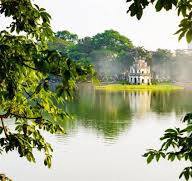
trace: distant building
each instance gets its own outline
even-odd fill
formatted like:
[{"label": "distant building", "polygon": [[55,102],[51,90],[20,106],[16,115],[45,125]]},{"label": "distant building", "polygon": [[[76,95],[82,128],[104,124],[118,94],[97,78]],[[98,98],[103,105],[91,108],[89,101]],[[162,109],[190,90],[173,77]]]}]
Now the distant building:
[{"label": "distant building", "polygon": [[141,59],[137,59],[139,60],[135,60],[135,61],[131,67],[130,66],[129,77],[129,83],[134,84],[151,84],[151,80],[152,76],[151,75],[150,66],[148,66],[146,61]]}]

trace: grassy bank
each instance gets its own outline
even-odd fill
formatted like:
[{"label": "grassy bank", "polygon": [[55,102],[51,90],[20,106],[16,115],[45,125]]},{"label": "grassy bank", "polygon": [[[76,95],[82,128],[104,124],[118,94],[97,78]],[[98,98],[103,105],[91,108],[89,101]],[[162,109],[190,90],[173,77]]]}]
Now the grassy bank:
[{"label": "grassy bank", "polygon": [[175,90],[184,89],[183,87],[170,84],[166,84],[152,85],[130,85],[114,84],[111,84],[107,85],[103,85],[95,86],[95,89],[98,90],[115,91],[133,90],[149,90],[164,91],[168,91]]}]

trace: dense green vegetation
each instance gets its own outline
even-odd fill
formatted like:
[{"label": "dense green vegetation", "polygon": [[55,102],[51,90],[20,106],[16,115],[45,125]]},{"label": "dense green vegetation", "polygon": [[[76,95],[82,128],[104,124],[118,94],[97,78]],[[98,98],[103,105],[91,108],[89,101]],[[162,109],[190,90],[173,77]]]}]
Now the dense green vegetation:
[{"label": "dense green vegetation", "polygon": [[[0,119],[1,123],[0,130],[0,153],[16,150],[21,157],[26,157],[28,161],[36,162],[33,153],[34,149],[44,152],[45,155],[44,164],[49,167],[51,166],[52,150],[51,146],[44,138],[41,134],[42,130],[52,133],[64,133],[62,125],[64,120],[69,117],[65,110],[66,104],[72,97],[75,87],[75,83],[93,75],[93,69],[89,62],[94,64],[99,73],[114,74],[114,72],[124,72],[136,57],[146,58],[149,64],[152,65],[152,56],[159,60],[156,64],[161,60],[165,62],[172,60],[172,56],[168,51],[150,52],[140,47],[135,47],[129,39],[113,30],[107,30],[92,37],[86,37],[79,40],[77,35],[66,31],[61,31],[54,34],[50,27],[50,15],[42,8],[28,0],[12,1],[14,0],[0,0],[0,14],[11,21],[6,30],[0,32]],[[175,156],[179,159],[183,158],[192,161],[191,150],[191,114],[188,114],[184,120],[189,120],[189,125],[184,129],[167,130],[166,135],[161,139],[165,141],[160,151],[153,150],[146,154],[149,163],[153,159],[167,156],[169,160],[174,160]],[[179,34],[181,39],[185,34],[188,42],[192,40],[191,19],[191,1],[166,1],[158,0],[156,6],[157,12],[164,8],[169,11],[175,5],[178,11],[178,14],[182,13],[183,19],[180,24]],[[146,0],[139,1],[135,0],[129,7],[129,11],[139,19],[141,18],[143,9],[150,3]],[[50,76],[59,78],[60,80],[55,92],[52,91],[49,84]],[[10,130],[6,125],[7,118],[11,118],[15,123],[16,126],[14,131]],[[182,174],[187,180],[192,174],[192,167],[187,167]],[[170,146],[177,147],[177,152],[166,152]],[[53,37],[53,41],[49,40]],[[166,58],[158,58],[162,56]],[[189,59],[187,54],[187,60]]]},{"label": "dense green vegetation", "polygon": [[145,59],[152,69],[152,74],[154,79],[158,79],[160,81],[189,81],[191,76],[192,61],[192,52],[183,50],[177,50],[174,52],[169,50],[163,49],[158,49],[155,51],[148,51],[142,47],[135,47],[132,43],[130,39],[113,30],[107,30],[103,33],[99,33],[92,37],[86,37],[80,40],[77,35],[69,32],[65,30],[66,31],[60,31],[55,33],[55,36],[52,42],[49,42],[49,46],[50,50],[56,50],[60,52],[64,55],[69,57],[77,61],[84,61],[92,63],[97,72],[99,79],[106,81],[111,81],[110,77],[115,76],[117,77],[122,75],[122,73],[126,72],[132,64],[135,58],[141,58]]},{"label": "dense green vegetation", "polygon": [[[122,35],[118,32],[113,30],[106,30],[105,32],[99,33],[92,37],[86,37],[82,39],[78,39],[76,35],[67,31],[62,31],[55,33],[55,37],[52,42],[49,43],[49,48],[52,50],[58,50],[63,54],[68,56],[72,59],[77,61],[80,60],[87,61],[93,64],[99,76],[105,76],[118,75],[128,70],[129,66],[133,63],[134,59],[140,57],[145,58],[147,62],[151,65],[151,52],[147,51],[142,47],[135,47],[129,38]],[[70,35],[75,37],[73,40],[66,37]]]},{"label": "dense green vegetation", "polygon": [[[47,44],[49,38],[53,37],[53,33],[50,27],[50,15],[42,8],[28,0],[13,1],[11,0],[0,0],[0,15],[8,18],[10,23],[7,29],[0,32],[0,119],[1,123],[0,130],[0,153],[9,152],[14,150],[17,151],[19,156],[27,158],[28,161],[35,162],[34,149],[43,152],[45,156],[44,164],[49,167],[51,166],[52,152],[52,147],[41,134],[43,130],[52,133],[64,133],[63,123],[69,116],[65,110],[66,102],[72,98],[76,82],[85,79],[93,73],[92,66],[82,62],[74,61],[65,55],[61,54],[57,51],[48,49]],[[59,78],[60,82],[53,93],[50,84],[50,76]],[[8,118],[12,120],[15,124],[15,130],[9,129],[5,123]],[[67,37],[72,41],[73,37]]]},{"label": "dense green vegetation", "polygon": [[[185,117],[183,121],[187,122],[184,128],[167,129],[164,135],[161,139],[163,142],[161,148],[158,150],[151,149],[143,156],[147,157],[147,162],[150,163],[155,158],[158,162],[161,157],[168,160],[173,161],[176,159],[179,160],[183,160],[187,161],[192,162],[192,140],[191,142],[192,134],[192,113],[188,113]],[[184,37],[186,37],[187,42],[190,43],[192,39],[192,31],[191,27],[192,23],[192,8],[191,10],[192,5],[192,1],[188,0],[171,0],[167,1],[161,0],[151,0],[153,1],[145,0],[127,0],[129,6],[127,11],[131,16],[135,16],[139,19],[142,17],[144,9],[151,4],[156,6],[155,7],[156,12],[164,10],[168,11],[174,9],[177,11],[178,16],[182,16],[179,26],[179,30],[175,33],[179,35],[179,40]],[[179,178],[183,177],[187,180],[192,179],[192,167],[190,166],[184,169],[181,174]],[[168,53],[166,52],[159,52],[162,53]],[[183,65],[186,62],[182,62]],[[161,55],[163,54],[158,54]],[[185,66],[186,67],[189,65]]]}]

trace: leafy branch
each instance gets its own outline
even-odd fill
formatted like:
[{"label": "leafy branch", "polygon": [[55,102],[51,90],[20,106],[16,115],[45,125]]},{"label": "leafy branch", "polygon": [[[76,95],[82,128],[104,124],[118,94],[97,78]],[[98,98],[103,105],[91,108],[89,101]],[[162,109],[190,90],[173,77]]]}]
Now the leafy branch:
[{"label": "leafy branch", "polygon": [[[181,129],[180,128],[168,129],[165,131],[164,136],[159,139],[163,142],[160,149],[159,150],[149,149],[143,156],[147,158],[147,163],[151,163],[151,161],[155,159],[157,161],[161,160],[159,159],[161,158],[166,159],[170,161],[178,160],[181,161],[181,160],[188,161],[192,162],[192,123],[191,121],[192,117],[192,113],[188,113],[184,118],[184,122],[188,122],[185,128]],[[187,180],[189,180],[192,176],[192,166],[184,168],[184,169],[181,173],[179,177],[179,178],[183,177]]]},{"label": "leafy branch", "polygon": [[[49,167],[51,166],[52,154],[53,151],[50,144],[46,142],[45,138],[41,134],[42,131],[46,131],[52,134],[58,133],[63,135],[65,132],[62,126],[65,120],[70,117],[65,108],[66,102],[72,99],[76,83],[81,80],[91,79],[94,74],[93,68],[90,64],[82,62],[76,62],[70,59],[66,56],[57,51],[48,50],[47,42],[55,35],[51,29],[50,22],[51,16],[47,13],[45,9],[40,7],[29,0],[0,0],[0,14],[6,18],[9,17],[11,21],[10,25],[4,30],[0,32],[0,117],[2,125],[0,128],[0,153],[16,150],[21,157],[25,157],[28,161],[35,162],[35,157],[33,154],[34,149],[44,152],[45,157],[44,164]],[[4,123],[7,119],[12,119],[15,123],[15,131],[10,130]],[[57,78],[58,82],[54,89],[51,86],[51,77]],[[3,131],[6,136],[3,136]]]},{"label": "leafy branch", "polygon": [[163,10],[169,11],[173,9],[177,11],[178,16],[181,16],[182,20],[180,22],[178,31],[174,34],[178,34],[179,36],[178,40],[179,39],[180,40],[184,37],[186,37],[187,42],[190,43],[192,40],[192,9],[192,1],[190,0],[167,0],[169,1],[161,0],[127,0],[128,6],[127,14],[128,13],[130,13],[131,16],[136,16],[139,21],[142,18],[144,9],[148,6],[150,5],[154,5],[155,10],[158,12],[162,11]]}]

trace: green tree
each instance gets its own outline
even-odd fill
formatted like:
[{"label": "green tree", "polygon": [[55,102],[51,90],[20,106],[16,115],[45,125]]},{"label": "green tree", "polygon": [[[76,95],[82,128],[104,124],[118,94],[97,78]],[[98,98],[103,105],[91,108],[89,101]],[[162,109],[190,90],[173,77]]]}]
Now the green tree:
[{"label": "green tree", "polygon": [[55,33],[55,35],[56,37],[64,40],[70,42],[74,42],[72,43],[76,44],[78,40],[78,35],[70,32],[66,30],[62,30],[64,31],[59,31]]},{"label": "green tree", "polygon": [[100,48],[111,50],[119,53],[121,51],[125,51],[130,48],[133,48],[133,44],[132,44],[131,40],[130,40],[126,37],[122,35],[118,32],[113,30],[106,30],[105,32],[101,33],[99,33],[93,37],[93,42],[95,49],[102,49]]},{"label": "green tree", "polygon": [[[130,66],[136,58],[145,58],[149,66],[152,64],[152,60],[151,53],[142,47],[134,47],[130,39],[122,35],[118,32],[113,30],[106,30],[105,32],[99,33],[92,37],[86,37],[78,40],[78,43],[76,44],[73,42],[69,41],[68,35],[75,35],[69,32],[63,33],[67,31],[57,32],[53,42],[49,43],[49,48],[52,50],[57,50],[63,53],[68,55],[72,59],[80,61],[86,60],[92,63],[97,71],[98,75],[103,75],[107,74],[107,76],[116,76],[128,70]],[[67,34],[67,36],[64,35]]]},{"label": "green tree", "polygon": [[79,52],[87,54],[91,53],[94,49],[95,48],[94,45],[93,41],[91,37],[86,37],[84,38],[79,40],[78,45],[77,47]]},{"label": "green tree", "polygon": [[[45,155],[44,164],[49,167],[51,166],[52,150],[51,146],[41,134],[42,129],[51,133],[64,133],[62,126],[63,123],[69,116],[64,108],[67,101],[71,99],[74,91],[76,81],[84,79],[93,72],[91,65],[73,61],[67,57],[63,56],[57,51],[48,50],[47,43],[50,37],[53,37],[53,33],[50,26],[50,15],[42,8],[28,0],[0,0],[0,14],[6,18],[10,18],[11,22],[8,28],[0,32],[0,119],[1,123],[0,130],[0,153],[7,152],[15,150],[19,152],[20,157],[26,157],[28,161],[35,162],[35,158],[33,153],[34,149],[44,152]],[[51,88],[50,75],[59,79],[60,80],[55,92]],[[15,130],[10,130],[6,125],[6,119],[11,118],[15,123]]]},{"label": "green tree", "polygon": [[[176,159],[180,160],[184,159],[184,160],[192,162],[192,122],[191,124],[192,117],[192,113],[188,113],[184,118],[184,122],[188,122],[185,128],[179,129],[181,128],[169,129],[166,130],[164,135],[161,139],[163,143],[160,149],[156,150],[151,149],[143,156],[147,157],[147,162],[150,163],[154,159],[158,160],[162,157],[172,161]],[[142,17],[144,9],[149,5],[154,5],[155,3],[155,8],[157,12],[163,10],[168,11],[172,9],[176,9],[178,16],[182,16],[182,19],[179,25],[179,30],[175,33],[179,35],[179,40],[184,37],[186,37],[187,43],[191,42],[192,38],[192,1],[188,0],[171,0],[167,1],[163,0],[127,0],[127,3],[129,3],[128,12],[131,16],[135,16],[139,19]],[[184,176],[187,181],[192,177],[192,167],[190,166],[184,169],[180,175],[180,178]]]},{"label": "green tree", "polygon": [[55,37],[54,36],[52,40],[48,42],[48,46],[49,50],[56,50],[65,55],[67,54],[70,48],[74,46],[75,45],[71,42],[66,41],[66,40]]},{"label": "green tree", "polygon": [[73,59],[76,60],[88,59],[89,58],[89,54],[94,50],[94,46],[92,40],[92,38],[90,37],[84,37],[86,38],[79,39],[77,44],[72,45],[74,46],[69,47],[68,52],[68,56]]},{"label": "green tree", "polygon": [[164,49],[158,49],[154,52],[153,53],[152,57],[153,55],[153,63],[156,64],[160,64],[171,60],[172,58],[173,60],[173,55],[170,50]]},{"label": "green tree", "polygon": [[150,65],[152,64],[152,57],[151,52],[150,52],[146,50],[142,47],[134,47],[136,48],[131,48],[126,51],[121,52],[118,57],[118,63],[119,63],[123,70],[123,72],[127,70],[128,68],[129,70],[129,66],[131,66],[135,60],[135,59],[139,59],[140,58],[145,59],[149,66]]},{"label": "green tree", "polygon": [[[56,32],[54,37],[53,37],[51,41],[48,42],[48,46],[50,50],[57,50],[61,53],[65,55],[68,55],[69,57],[69,52],[72,52],[69,50],[73,50],[78,41],[78,37],[77,35],[70,32],[66,30],[62,31],[60,31]],[[75,57],[74,55],[73,57]]]}]

